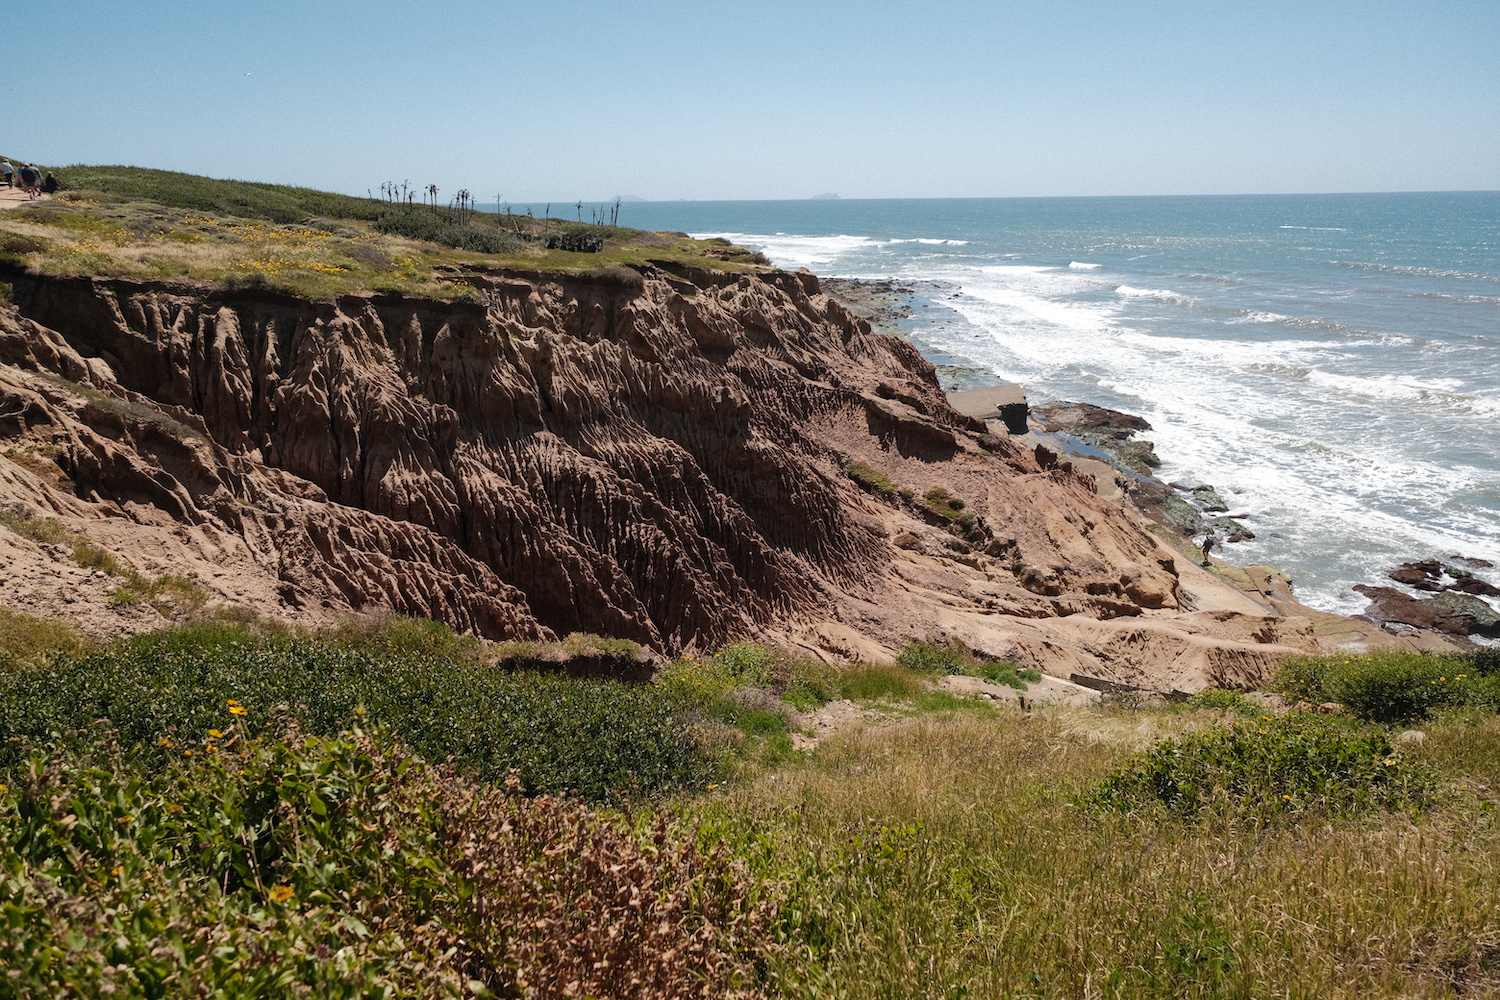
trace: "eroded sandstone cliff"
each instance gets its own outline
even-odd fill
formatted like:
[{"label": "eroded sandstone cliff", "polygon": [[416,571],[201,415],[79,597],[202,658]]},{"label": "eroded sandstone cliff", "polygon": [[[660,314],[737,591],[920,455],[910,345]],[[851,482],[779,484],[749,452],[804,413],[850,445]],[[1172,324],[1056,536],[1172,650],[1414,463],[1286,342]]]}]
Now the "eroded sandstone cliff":
[{"label": "eroded sandstone cliff", "polygon": [[[189,576],[217,603],[307,621],[378,607],[440,619],[490,637],[545,637],[579,630],[626,637],[669,651],[758,635],[844,657],[879,655],[911,637],[945,636],[1066,678],[1072,671],[1160,689],[1256,681],[1280,652],[1315,648],[1310,623],[1186,577],[1168,549],[1071,466],[1044,451],[1025,451],[949,408],[929,366],[905,340],[873,333],[803,274],[732,275],[677,266],[583,276],[473,272],[474,299],[447,302],[367,293],[318,303],[269,292],[13,275],[13,304],[0,304],[0,435],[11,461],[0,462],[0,499],[19,516],[51,516],[144,572]],[[16,606],[68,612],[97,631],[150,626],[155,610],[109,603],[110,580],[69,560],[63,547],[0,530],[0,559]]]}]

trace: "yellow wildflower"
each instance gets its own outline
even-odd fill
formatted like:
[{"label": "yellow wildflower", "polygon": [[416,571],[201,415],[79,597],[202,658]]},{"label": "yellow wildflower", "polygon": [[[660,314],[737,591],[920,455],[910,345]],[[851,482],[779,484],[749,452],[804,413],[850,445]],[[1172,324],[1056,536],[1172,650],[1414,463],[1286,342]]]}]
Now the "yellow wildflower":
[{"label": "yellow wildflower", "polygon": [[271,889],[269,896],[274,902],[283,903],[290,899],[293,894],[293,890],[290,886],[284,885],[279,885]]}]

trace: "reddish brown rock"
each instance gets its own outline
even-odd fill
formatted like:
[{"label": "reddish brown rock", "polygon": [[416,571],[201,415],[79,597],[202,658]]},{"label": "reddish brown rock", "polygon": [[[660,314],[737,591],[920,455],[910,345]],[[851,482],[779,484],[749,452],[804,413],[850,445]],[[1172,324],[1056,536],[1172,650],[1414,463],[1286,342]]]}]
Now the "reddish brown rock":
[{"label": "reddish brown rock", "polygon": [[1372,600],[1365,614],[1378,623],[1395,623],[1421,629],[1430,629],[1452,635],[1465,636],[1473,635],[1500,636],[1500,615],[1482,601],[1460,593],[1446,592],[1430,599],[1416,599],[1392,588],[1357,585],[1352,589]]},{"label": "reddish brown rock", "polygon": [[[1226,612],[1184,595],[1174,555],[1069,463],[991,437],[981,450],[974,422],[950,409],[927,363],[906,340],[878,334],[823,293],[811,274],[735,275],[666,264],[629,282],[609,275],[474,274],[484,302],[416,300],[368,293],[318,303],[267,292],[11,275],[16,305],[0,305],[0,442],[24,458],[0,462],[0,501],[55,516],[151,572],[191,573],[214,600],[305,622],[387,607],[500,639],[593,631],[672,651],[756,636],[815,651],[898,649],[908,638],[951,636],[1050,672],[1188,689],[1208,683],[1254,683],[1286,652],[1318,648],[1307,622],[1248,599]],[[85,595],[96,630],[150,627],[150,613],[106,607],[104,583],[83,584],[63,556],[0,529],[0,560],[24,606],[46,612]],[[852,461],[879,471],[896,488],[871,497],[845,474]],[[938,489],[963,504],[923,504]]]}]

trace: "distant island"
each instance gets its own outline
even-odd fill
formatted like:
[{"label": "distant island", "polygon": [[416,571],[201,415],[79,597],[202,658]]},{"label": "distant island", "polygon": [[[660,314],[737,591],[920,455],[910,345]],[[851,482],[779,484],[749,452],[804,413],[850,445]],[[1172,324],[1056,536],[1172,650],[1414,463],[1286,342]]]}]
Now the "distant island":
[{"label": "distant island", "polygon": [[813,196],[810,200],[841,200],[840,194],[835,193],[825,193]]}]

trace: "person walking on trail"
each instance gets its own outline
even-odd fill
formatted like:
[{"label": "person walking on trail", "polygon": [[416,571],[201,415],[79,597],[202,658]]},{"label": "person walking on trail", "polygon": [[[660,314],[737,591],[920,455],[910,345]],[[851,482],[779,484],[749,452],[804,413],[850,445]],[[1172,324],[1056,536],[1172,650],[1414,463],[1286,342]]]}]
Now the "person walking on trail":
[{"label": "person walking on trail", "polygon": [[11,163],[7,160],[0,160],[0,176],[3,176],[4,183],[7,188],[13,188],[15,169]]},{"label": "person walking on trail", "polygon": [[42,181],[40,186],[43,193],[50,195],[54,194],[59,188],[59,183],[52,173],[48,171]]},{"label": "person walking on trail", "polygon": [[40,193],[39,185],[40,181],[40,172],[34,165],[27,163],[19,170],[23,188],[31,200],[38,197]]}]

